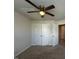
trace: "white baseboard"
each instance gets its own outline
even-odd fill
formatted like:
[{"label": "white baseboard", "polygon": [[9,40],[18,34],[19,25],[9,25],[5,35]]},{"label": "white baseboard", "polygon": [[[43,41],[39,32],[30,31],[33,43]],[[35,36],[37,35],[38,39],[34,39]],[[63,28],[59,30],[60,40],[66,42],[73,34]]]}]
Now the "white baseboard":
[{"label": "white baseboard", "polygon": [[15,57],[22,53],[22,52],[26,50],[31,46],[29,46],[23,49],[15,55]]}]

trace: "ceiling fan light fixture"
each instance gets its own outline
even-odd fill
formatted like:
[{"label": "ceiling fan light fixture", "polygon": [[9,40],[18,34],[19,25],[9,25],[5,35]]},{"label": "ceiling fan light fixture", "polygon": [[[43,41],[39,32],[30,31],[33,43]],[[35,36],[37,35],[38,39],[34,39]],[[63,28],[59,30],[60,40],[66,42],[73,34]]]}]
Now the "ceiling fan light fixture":
[{"label": "ceiling fan light fixture", "polygon": [[45,15],[45,12],[43,11],[41,11],[39,12],[41,16]]}]

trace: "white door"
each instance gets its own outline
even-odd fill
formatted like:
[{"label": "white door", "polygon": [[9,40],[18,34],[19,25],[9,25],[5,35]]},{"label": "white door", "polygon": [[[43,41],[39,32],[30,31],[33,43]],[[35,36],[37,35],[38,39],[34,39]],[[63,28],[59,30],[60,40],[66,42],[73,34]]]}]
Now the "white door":
[{"label": "white door", "polygon": [[35,45],[51,45],[51,36],[52,30],[51,29],[51,25],[47,23],[46,24],[42,24],[38,23],[40,24],[32,24],[32,44]]},{"label": "white door", "polygon": [[41,36],[42,33],[41,28],[41,24],[32,24],[32,45],[41,45],[42,44],[41,39],[42,39]]},{"label": "white door", "polygon": [[52,38],[51,37],[52,29],[51,28],[51,24],[42,24],[42,45],[51,45]]}]

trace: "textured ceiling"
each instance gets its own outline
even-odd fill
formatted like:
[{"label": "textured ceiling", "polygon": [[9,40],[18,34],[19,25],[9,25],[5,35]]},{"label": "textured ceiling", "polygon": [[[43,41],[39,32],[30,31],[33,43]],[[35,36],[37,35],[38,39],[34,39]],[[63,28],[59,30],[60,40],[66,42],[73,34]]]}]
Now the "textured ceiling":
[{"label": "textured ceiling", "polygon": [[38,20],[42,20],[40,19],[47,20],[61,20],[65,18],[65,0],[30,0],[38,6],[40,5],[44,5],[46,7],[53,4],[54,6],[55,4],[55,9],[52,9],[47,12],[49,12],[55,15],[55,17],[52,17],[48,15],[44,15],[46,16],[43,18],[41,18],[39,13],[30,13],[30,14],[26,12],[29,11],[37,10],[37,9],[28,3],[24,0],[14,0],[14,6],[15,10],[28,16],[33,19]]}]

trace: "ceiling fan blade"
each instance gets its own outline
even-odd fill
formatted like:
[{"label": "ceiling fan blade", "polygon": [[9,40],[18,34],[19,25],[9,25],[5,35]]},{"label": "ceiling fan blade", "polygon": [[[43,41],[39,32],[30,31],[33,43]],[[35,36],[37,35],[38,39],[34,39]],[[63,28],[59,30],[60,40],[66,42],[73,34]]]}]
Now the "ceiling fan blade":
[{"label": "ceiling fan blade", "polygon": [[38,12],[40,11],[29,11],[26,13],[33,13]]},{"label": "ceiling fan blade", "polygon": [[37,6],[29,0],[24,0],[36,8],[39,9],[39,7]]},{"label": "ceiling fan blade", "polygon": [[55,15],[48,12],[44,12],[47,14],[51,16],[55,16]]},{"label": "ceiling fan blade", "polygon": [[49,5],[51,6],[46,7],[45,10],[49,10],[55,8],[55,6],[53,5]]}]

